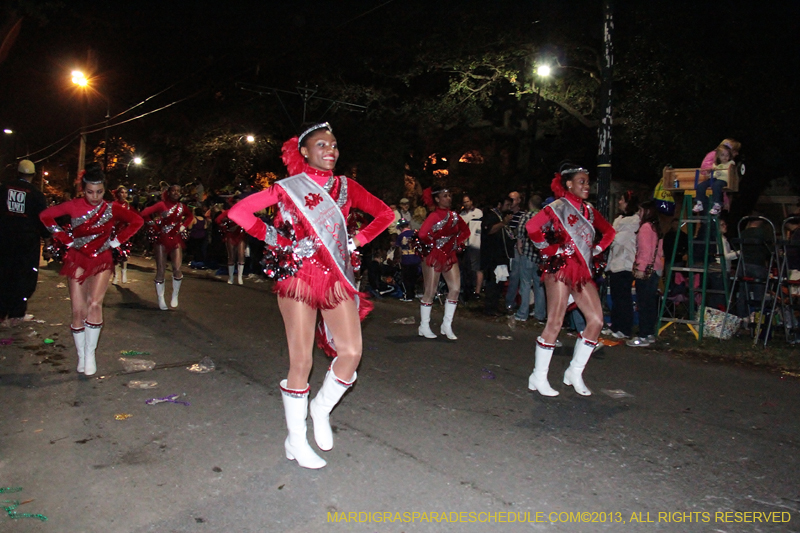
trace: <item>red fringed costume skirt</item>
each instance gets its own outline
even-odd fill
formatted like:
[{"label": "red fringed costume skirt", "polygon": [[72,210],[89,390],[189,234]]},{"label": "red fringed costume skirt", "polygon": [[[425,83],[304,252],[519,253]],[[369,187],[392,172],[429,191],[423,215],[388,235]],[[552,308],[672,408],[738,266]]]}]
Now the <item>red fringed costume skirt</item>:
[{"label": "red fringed costume skirt", "polygon": [[64,258],[64,263],[59,273],[64,276],[82,283],[89,277],[100,273],[106,270],[112,270],[114,266],[113,256],[110,250],[105,250],[95,257],[88,256],[73,248],[69,248]]}]

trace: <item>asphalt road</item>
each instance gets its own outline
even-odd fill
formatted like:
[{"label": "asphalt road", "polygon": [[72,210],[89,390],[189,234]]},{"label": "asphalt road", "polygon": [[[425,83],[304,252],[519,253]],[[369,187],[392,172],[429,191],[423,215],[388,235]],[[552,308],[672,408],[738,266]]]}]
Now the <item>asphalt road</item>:
[{"label": "asphalt road", "polygon": [[[457,315],[453,326],[459,341],[427,340],[416,336],[416,325],[395,324],[394,319],[418,315],[418,305],[383,299],[364,324],[364,354],[357,383],[332,414],[336,448],[324,454],[329,466],[317,471],[302,469],[283,455],[285,428],[278,384],[288,369],[283,324],[268,285],[248,278],[243,286],[230,286],[204,272],[187,274],[178,310],[158,311],[149,261],[136,259],[127,286],[109,288],[105,304],[105,324],[98,352],[98,377],[86,380],[75,373],[66,286],[53,270],[44,270],[29,309],[38,321],[0,334],[15,341],[0,347],[0,487],[23,487],[4,498],[28,501],[16,511],[46,515],[48,520],[0,518],[0,532],[289,532],[694,531],[742,532],[800,531],[799,453],[800,388],[797,379],[762,370],[676,358],[656,349],[606,348],[604,360],[591,360],[583,377],[595,394],[585,399],[560,383],[574,340],[565,335],[551,367],[550,380],[561,396],[547,399],[526,390],[537,328],[527,324],[511,330],[502,319],[492,321]],[[150,372],[124,374],[121,350],[145,351],[160,366]],[[328,364],[325,356],[316,352],[311,394],[318,390]],[[214,372],[196,375],[185,368],[208,355],[217,366]],[[145,404],[145,400],[172,394],[191,404]],[[125,385],[132,380],[157,380],[156,390],[133,390]],[[443,310],[434,306],[435,331]],[[603,390],[628,393],[616,399]]]}]

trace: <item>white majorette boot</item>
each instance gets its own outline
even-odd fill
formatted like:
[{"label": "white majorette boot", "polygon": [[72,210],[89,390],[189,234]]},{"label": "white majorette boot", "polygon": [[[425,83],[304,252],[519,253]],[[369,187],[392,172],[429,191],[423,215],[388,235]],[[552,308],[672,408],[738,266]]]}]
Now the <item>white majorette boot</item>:
[{"label": "white majorette boot", "polygon": [[572,385],[577,393],[584,396],[590,396],[591,392],[585,384],[582,378],[582,373],[598,342],[585,339],[580,335],[575,345],[573,357],[569,367],[565,372],[563,382],[567,385]]},{"label": "white majorette boot", "polygon": [[122,284],[126,284],[128,283],[127,274],[127,262],[126,262],[122,264],[121,272],[122,274]]},{"label": "white majorette boot", "polygon": [[228,272],[229,276],[227,284],[233,285],[234,279],[234,272],[235,266],[233,265],[228,265]]},{"label": "white majorette boot", "polygon": [[548,382],[547,376],[551,359],[556,345],[547,343],[540,337],[538,336],[535,353],[535,366],[533,372],[529,377],[528,390],[538,391],[541,395],[551,397],[559,395],[559,392],[553,389]]},{"label": "white majorette boot", "polygon": [[158,305],[161,310],[168,310],[168,307],[166,303],[164,294],[165,292],[165,285],[164,281],[155,281],[155,286],[158,299]]},{"label": "white majorette boot", "polygon": [[85,327],[76,329],[70,325],[78,356],[77,372],[83,373],[85,369]]},{"label": "white majorette boot", "polygon": [[112,279],[112,284],[117,285],[121,283],[120,266],[118,265],[114,265]]},{"label": "white majorette boot", "polygon": [[310,387],[307,386],[304,390],[287,389],[287,380],[283,379],[280,384],[288,432],[285,442],[285,450],[287,459],[296,460],[301,467],[312,469],[318,469],[327,465],[326,461],[317,455],[309,445],[307,439],[307,430],[306,419],[308,412],[308,398]]},{"label": "white majorette boot", "polygon": [[357,378],[357,373],[354,373],[350,382],[346,382],[335,375],[333,366],[338,358],[334,358],[324,380],[322,387],[316,396],[311,402],[309,410],[313,422],[315,439],[319,448],[324,451],[330,451],[333,447],[333,437],[329,419],[330,412]]},{"label": "white majorette boot", "polygon": [[423,336],[427,338],[432,339],[437,337],[435,333],[431,330],[430,325],[430,318],[432,307],[432,303],[428,304],[421,302],[420,309],[420,317],[421,315],[420,325],[418,331],[419,336]]},{"label": "white majorette boot", "polygon": [[182,281],[182,276],[179,280],[174,277],[172,279],[172,295],[170,305],[174,308],[178,307],[179,303],[178,299],[181,285]]},{"label": "white majorette boot", "polygon": [[452,332],[452,323],[458,302],[449,299],[445,301],[444,311],[444,315],[442,324],[440,328],[440,334],[445,335],[450,340],[457,340],[457,336]]},{"label": "white majorette boot", "polygon": [[84,320],[85,330],[85,345],[84,368],[84,373],[87,377],[95,374],[97,370],[95,353],[99,338],[104,323],[94,324]]},{"label": "white majorette boot", "polygon": [[238,285],[243,285],[243,272],[244,264],[238,264],[237,269],[237,281]]}]

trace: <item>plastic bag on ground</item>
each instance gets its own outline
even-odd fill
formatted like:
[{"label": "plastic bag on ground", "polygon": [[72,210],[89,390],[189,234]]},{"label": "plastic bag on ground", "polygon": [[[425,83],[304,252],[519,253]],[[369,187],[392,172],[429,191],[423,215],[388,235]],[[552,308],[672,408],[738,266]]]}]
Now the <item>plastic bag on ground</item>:
[{"label": "plastic bag on ground", "polygon": [[206,356],[198,363],[196,363],[187,368],[190,372],[199,373],[206,373],[211,372],[215,370],[215,365],[211,358]]},{"label": "plastic bag on ground", "polygon": [[121,362],[125,372],[132,372],[147,371],[151,370],[155,367],[156,363],[150,360],[129,358],[119,358],[120,362]]}]

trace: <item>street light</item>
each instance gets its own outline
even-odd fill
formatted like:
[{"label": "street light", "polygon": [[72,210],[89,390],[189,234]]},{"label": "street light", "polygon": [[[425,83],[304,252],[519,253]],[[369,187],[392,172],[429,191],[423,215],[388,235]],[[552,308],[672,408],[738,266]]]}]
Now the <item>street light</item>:
[{"label": "street light", "polygon": [[[104,129],[105,133],[104,157],[103,168],[104,172],[108,171],[109,128],[110,112],[110,102],[108,98],[101,93],[97,92],[107,103],[107,112],[105,118],[106,124]],[[72,76],[72,83],[84,89],[90,86],[89,80],[82,71],[77,70],[73,70],[71,74]],[[79,173],[83,168],[83,163],[85,156],[85,141],[86,143],[85,133],[81,133],[81,147],[79,151]],[[83,126],[85,127],[85,115]]]},{"label": "street light", "polygon": [[133,157],[129,162],[126,167],[126,172],[125,176],[126,180],[128,179],[128,175],[129,169],[131,164],[140,165],[144,164],[143,163],[143,159],[140,157]]},{"label": "street light", "polygon": [[9,129],[10,128],[6,128],[2,131],[6,134],[10,135],[14,133],[13,130]]},{"label": "street light", "polygon": [[255,141],[255,137],[252,135],[247,135],[246,137],[246,141],[249,143],[254,143]]}]

